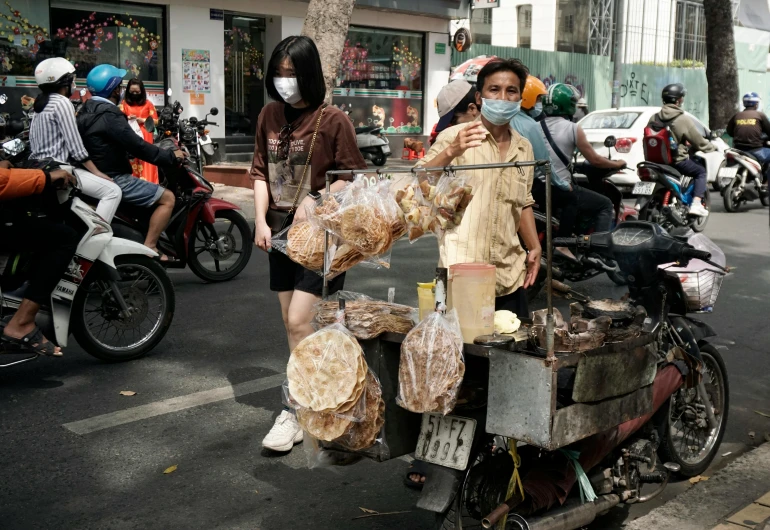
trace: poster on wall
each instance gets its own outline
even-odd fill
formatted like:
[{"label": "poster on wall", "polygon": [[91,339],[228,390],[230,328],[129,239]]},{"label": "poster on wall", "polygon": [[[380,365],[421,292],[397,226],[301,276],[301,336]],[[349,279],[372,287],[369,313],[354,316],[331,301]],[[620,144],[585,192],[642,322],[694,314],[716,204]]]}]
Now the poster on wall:
[{"label": "poster on wall", "polygon": [[211,73],[210,50],[186,49],[182,49],[182,56],[183,78],[183,92],[207,93],[211,93]]}]

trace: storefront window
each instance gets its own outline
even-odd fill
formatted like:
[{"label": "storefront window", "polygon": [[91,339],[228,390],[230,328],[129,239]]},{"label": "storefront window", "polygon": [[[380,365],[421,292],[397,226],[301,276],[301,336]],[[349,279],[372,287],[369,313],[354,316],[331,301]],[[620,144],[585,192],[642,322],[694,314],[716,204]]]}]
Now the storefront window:
[{"label": "storefront window", "polygon": [[[34,75],[34,67],[37,63],[39,55],[51,54],[52,46],[49,30],[49,14],[48,3],[40,0],[8,0],[0,10],[0,73],[6,76],[29,76]],[[3,80],[3,86],[14,85]]]},{"label": "storefront window", "polygon": [[[77,77],[85,78],[92,67],[101,64],[108,63],[127,70],[130,76],[147,81],[162,82],[164,73],[163,7],[158,7],[114,2],[110,3],[72,0],[52,0],[50,9],[52,50],[49,56],[65,57],[75,65]],[[39,53],[38,60],[48,58]]]},{"label": "storefront window", "polygon": [[383,127],[386,134],[422,134],[424,37],[420,34],[351,27],[343,52],[334,95],[334,104],[347,113],[356,127],[374,125]]}]

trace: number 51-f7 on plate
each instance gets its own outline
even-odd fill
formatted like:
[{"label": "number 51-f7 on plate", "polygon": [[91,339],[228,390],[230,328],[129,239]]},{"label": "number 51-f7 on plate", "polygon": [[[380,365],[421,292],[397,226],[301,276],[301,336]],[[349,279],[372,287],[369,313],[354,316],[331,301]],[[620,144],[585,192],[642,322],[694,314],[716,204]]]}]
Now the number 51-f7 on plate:
[{"label": "number 51-f7 on plate", "polygon": [[462,470],[466,468],[470,454],[476,423],[474,419],[452,416],[445,416],[435,413],[425,413],[422,417],[422,423],[414,458],[427,462],[455,469]]}]

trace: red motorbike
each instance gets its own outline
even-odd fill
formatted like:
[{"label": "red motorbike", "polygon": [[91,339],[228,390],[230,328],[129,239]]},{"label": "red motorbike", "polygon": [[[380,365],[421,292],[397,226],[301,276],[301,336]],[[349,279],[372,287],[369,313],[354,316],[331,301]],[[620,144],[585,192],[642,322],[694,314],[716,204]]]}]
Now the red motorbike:
[{"label": "red motorbike", "polygon": [[[170,259],[161,263],[168,268],[184,268],[188,265],[193,273],[207,282],[227,281],[235,277],[246,267],[252,252],[250,223],[238,212],[239,207],[229,202],[212,197],[213,187],[197,170],[194,163],[186,159],[181,165],[172,169],[159,168],[164,185],[177,196],[175,206],[169,223],[159,241],[158,248]],[[139,242],[144,242],[153,209],[122,204],[113,220],[112,227],[116,236]],[[176,150],[180,148],[176,139],[169,134],[158,143],[159,148]]]}]

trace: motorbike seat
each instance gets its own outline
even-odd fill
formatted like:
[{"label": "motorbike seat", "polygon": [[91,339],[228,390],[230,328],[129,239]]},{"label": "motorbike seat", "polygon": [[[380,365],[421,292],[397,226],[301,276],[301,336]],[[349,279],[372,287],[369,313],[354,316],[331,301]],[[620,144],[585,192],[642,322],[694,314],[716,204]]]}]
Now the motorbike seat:
[{"label": "motorbike seat", "polygon": [[750,152],[734,148],[732,148],[742,156],[746,156],[744,157],[750,158],[760,163],[761,163],[757,157],[753,154]]},{"label": "motorbike seat", "polygon": [[378,126],[365,126],[363,127],[356,127],[355,129],[355,133],[358,134],[362,134],[369,133],[377,129],[378,129],[382,128]]},{"label": "motorbike seat", "polygon": [[677,170],[671,166],[659,164],[647,161],[639,163],[637,167],[642,168],[649,168],[666,174],[680,179],[682,178],[682,174]]}]

